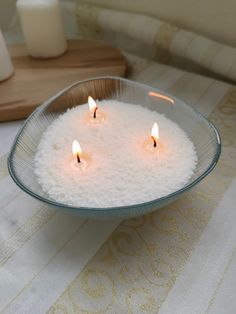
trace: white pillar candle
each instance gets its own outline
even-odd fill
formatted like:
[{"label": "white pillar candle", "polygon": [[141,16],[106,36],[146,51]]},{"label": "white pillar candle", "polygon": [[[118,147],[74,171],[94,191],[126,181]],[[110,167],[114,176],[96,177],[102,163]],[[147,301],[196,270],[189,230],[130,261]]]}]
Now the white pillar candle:
[{"label": "white pillar candle", "polygon": [[64,32],[61,14],[60,15],[59,0],[18,0],[17,5],[25,40],[28,51],[30,55],[37,58],[41,58],[56,57],[63,54],[67,48],[67,44]]},{"label": "white pillar candle", "polygon": [[1,30],[0,31],[0,81],[2,81],[8,78],[12,75],[14,71],[12,63],[3,37]]}]

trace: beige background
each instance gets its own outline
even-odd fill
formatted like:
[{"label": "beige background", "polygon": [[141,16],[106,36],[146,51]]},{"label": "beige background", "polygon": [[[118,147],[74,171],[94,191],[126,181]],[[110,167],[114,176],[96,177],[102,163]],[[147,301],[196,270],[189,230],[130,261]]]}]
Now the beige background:
[{"label": "beige background", "polygon": [[[184,28],[195,31],[221,42],[234,46],[236,46],[236,0],[180,0],[176,1],[170,0],[108,0],[77,0],[80,2],[93,3],[97,5],[129,11],[143,13],[160,18],[173,23]],[[9,27],[9,23],[14,13],[16,0],[0,0],[0,27],[4,29]],[[65,0],[69,2],[74,0]]]},{"label": "beige background", "polygon": [[236,11],[236,0],[165,0],[106,0],[79,0],[79,2],[93,3],[95,4],[112,8],[122,9],[128,11],[143,13],[174,23],[177,25],[200,33],[218,41],[231,45],[236,46],[236,17],[235,19]]}]

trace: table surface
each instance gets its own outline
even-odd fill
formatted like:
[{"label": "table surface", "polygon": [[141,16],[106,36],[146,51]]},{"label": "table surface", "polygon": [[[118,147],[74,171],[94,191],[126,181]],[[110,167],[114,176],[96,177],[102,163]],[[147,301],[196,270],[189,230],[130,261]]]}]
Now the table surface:
[{"label": "table surface", "polygon": [[33,58],[28,55],[25,44],[14,44],[8,45],[8,49],[11,56],[15,72],[13,76],[0,84],[0,93],[1,97],[0,106],[0,121],[11,121],[25,118],[29,116],[37,106],[66,87],[77,81],[85,80],[90,77],[104,76],[105,75],[122,76],[126,73],[127,67],[125,59],[120,50],[105,43],[93,40],[77,40],[68,40],[68,50],[60,58],[38,59]]},{"label": "table surface", "polygon": [[2,123],[0,123],[0,132],[1,136],[0,141],[0,154],[3,155],[9,152],[16,134],[23,124],[25,122],[22,120],[18,121]]}]

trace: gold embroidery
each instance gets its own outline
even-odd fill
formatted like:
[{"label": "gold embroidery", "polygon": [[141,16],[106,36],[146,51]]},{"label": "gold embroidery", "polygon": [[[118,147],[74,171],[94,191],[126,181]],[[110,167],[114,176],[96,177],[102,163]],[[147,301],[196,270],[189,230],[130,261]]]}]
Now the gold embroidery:
[{"label": "gold embroidery", "polygon": [[[122,281],[130,285],[132,283],[137,282],[140,278],[140,272],[137,271],[135,272],[131,270],[132,265],[129,267],[125,266],[121,266],[121,268],[119,274],[121,281]],[[136,268],[136,265],[135,266]]]},{"label": "gold embroidery", "polygon": [[[128,312],[133,314],[138,312],[141,310],[147,313],[155,313],[156,308],[157,310],[157,305],[154,297],[148,289],[142,287],[140,288],[134,288],[129,291],[126,297],[126,301],[128,308]],[[132,299],[136,298],[135,299],[135,300]]]},{"label": "gold embroidery", "polygon": [[117,263],[117,261],[111,250],[110,246],[107,243],[106,246],[107,250],[106,252],[101,258],[100,256],[100,261],[101,261],[106,264],[110,266],[115,266]]},{"label": "gold embroidery", "polygon": [[33,235],[49,221],[56,213],[56,211],[51,209],[47,206],[43,206],[40,210],[23,225],[19,228],[16,231],[12,236],[5,241],[0,244],[0,267],[4,265],[18,249],[26,243],[32,236]]},{"label": "gold embroidery", "polygon": [[56,305],[52,307],[51,308],[48,313],[49,314],[68,314],[67,310],[65,306],[61,304],[57,304],[59,305]]},{"label": "gold embroidery", "polygon": [[135,231],[129,230],[126,231],[122,230],[120,231],[116,231],[112,234],[111,241],[115,250],[121,254],[129,256],[138,256],[141,251],[143,247],[141,241],[136,241],[134,240],[138,238],[137,237],[134,232]]},{"label": "gold embroidery", "polygon": [[123,225],[128,227],[139,228],[144,226],[147,220],[147,216],[139,216],[141,217],[132,218],[129,220],[125,220],[123,223]]},{"label": "gold embroidery", "polygon": [[[104,313],[110,308],[114,301],[116,294],[116,289],[114,281],[110,275],[105,271],[98,268],[86,268],[79,278],[70,285],[67,290],[67,295],[73,306],[75,313],[81,312],[82,313]],[[86,299],[91,301],[85,304]],[[100,306],[98,306],[98,299],[99,301]]]},{"label": "gold embroidery", "polygon": [[186,232],[180,229],[176,219],[173,217],[165,214],[157,215],[158,221],[156,221],[156,211],[149,216],[150,218],[151,226],[152,226],[158,230],[160,232],[165,234],[170,235],[178,234],[181,238],[183,240],[189,240],[190,237],[189,236]]},{"label": "gold embroidery", "polygon": [[161,287],[169,287],[173,284],[175,276],[175,274],[170,264],[161,258],[157,257],[153,259],[143,257],[145,258],[140,262],[139,267],[141,273],[145,278],[147,281],[153,285]]}]

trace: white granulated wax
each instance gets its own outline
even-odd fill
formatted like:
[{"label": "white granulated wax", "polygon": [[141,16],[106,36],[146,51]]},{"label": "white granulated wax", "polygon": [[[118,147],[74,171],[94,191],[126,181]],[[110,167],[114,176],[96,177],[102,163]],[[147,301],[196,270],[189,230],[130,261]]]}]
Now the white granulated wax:
[{"label": "white granulated wax", "polygon": [[[153,200],[167,195],[185,186],[193,174],[197,162],[197,158],[194,146],[184,131],[175,123],[163,115],[138,105],[124,103],[113,100],[98,102],[98,113],[103,114],[105,118],[95,123],[88,115],[88,104],[77,106],[58,117],[48,128],[43,135],[35,156],[35,172],[42,189],[55,201],[69,205],[76,206],[103,208],[117,206],[133,205]],[[79,165],[71,150],[73,140],[78,140],[82,149],[81,162]],[[156,148],[153,148],[153,143],[150,135],[153,123],[157,122],[159,129],[159,139]]]}]

